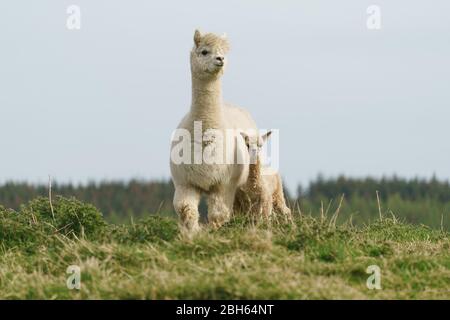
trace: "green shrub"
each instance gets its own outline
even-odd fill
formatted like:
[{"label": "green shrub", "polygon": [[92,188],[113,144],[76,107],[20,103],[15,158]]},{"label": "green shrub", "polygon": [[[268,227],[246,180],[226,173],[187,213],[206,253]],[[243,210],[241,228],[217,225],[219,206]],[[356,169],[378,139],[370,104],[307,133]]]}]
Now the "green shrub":
[{"label": "green shrub", "polygon": [[25,248],[29,250],[39,245],[48,245],[55,241],[54,235],[62,235],[68,237],[94,237],[101,233],[106,225],[101,214],[96,208],[91,205],[83,203],[73,198],[69,199],[61,197],[57,197],[53,202],[53,214],[48,198],[37,198],[26,205],[21,207],[20,211],[16,211],[0,207],[0,240],[4,247],[8,248],[15,247]]},{"label": "green shrub", "polygon": [[33,219],[13,210],[0,207],[0,242],[2,246],[6,248],[19,247],[25,251],[29,251],[32,245],[45,240],[45,232],[41,226],[35,223]]},{"label": "green shrub", "polygon": [[41,197],[32,201],[26,206],[21,206],[21,213],[29,217],[35,215],[38,221],[52,225],[56,232],[69,236],[75,235],[79,237],[83,235],[90,236],[101,231],[106,225],[101,213],[93,206],[89,204],[86,204],[73,198],[65,198],[58,195],[52,203],[53,207],[53,214],[52,212],[49,200]]}]

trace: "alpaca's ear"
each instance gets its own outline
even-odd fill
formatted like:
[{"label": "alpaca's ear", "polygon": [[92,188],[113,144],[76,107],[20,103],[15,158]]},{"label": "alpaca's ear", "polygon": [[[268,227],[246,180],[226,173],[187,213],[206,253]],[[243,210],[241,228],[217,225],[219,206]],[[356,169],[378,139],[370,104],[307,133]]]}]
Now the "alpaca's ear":
[{"label": "alpaca's ear", "polygon": [[201,39],[202,36],[200,31],[197,29],[196,28],[194,35],[194,42],[197,47],[199,46]]},{"label": "alpaca's ear", "polygon": [[262,142],[265,143],[268,139],[272,133],[272,131],[269,131],[263,135],[262,135],[261,139],[262,137]]},{"label": "alpaca's ear", "polygon": [[229,51],[230,47],[228,40],[228,37],[226,33],[223,33],[220,37],[222,44],[221,42],[222,49],[223,49],[225,53]]},{"label": "alpaca's ear", "polygon": [[240,134],[244,139],[246,145],[249,146],[249,137],[245,132],[241,131],[240,130]]}]

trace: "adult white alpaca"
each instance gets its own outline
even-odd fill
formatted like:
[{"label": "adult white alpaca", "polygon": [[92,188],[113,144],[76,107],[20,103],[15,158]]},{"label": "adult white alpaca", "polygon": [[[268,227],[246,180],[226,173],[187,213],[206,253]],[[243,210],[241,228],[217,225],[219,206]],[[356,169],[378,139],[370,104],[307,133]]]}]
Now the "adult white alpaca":
[{"label": "adult white alpaca", "polygon": [[[179,164],[174,162],[172,158],[174,147],[178,142],[172,141],[171,163],[170,167],[175,188],[175,192],[173,204],[183,226],[190,232],[195,232],[199,230],[199,218],[198,207],[201,195],[205,194],[207,198],[208,214],[208,221],[215,227],[219,227],[229,220],[232,213],[236,189],[246,183],[248,175],[248,154],[243,139],[240,135],[239,131],[257,132],[257,127],[248,112],[223,102],[221,80],[227,60],[225,56],[230,46],[225,36],[220,36],[210,33],[202,34],[196,29],[194,36],[194,46],[190,55],[192,82],[192,99],[190,112],[183,119],[177,128],[187,130],[191,135],[191,152],[195,153],[195,143],[201,144],[202,147],[212,148],[213,152],[224,152],[222,160],[233,159],[232,163],[210,164],[203,161],[199,164],[194,163],[194,155],[188,157],[192,162]],[[224,149],[220,147],[222,141],[215,134],[206,139],[194,141],[194,122],[201,123],[203,133],[211,129],[216,129],[224,135],[226,130],[234,129],[233,139],[227,139]],[[244,159],[239,164],[235,159]]]}]

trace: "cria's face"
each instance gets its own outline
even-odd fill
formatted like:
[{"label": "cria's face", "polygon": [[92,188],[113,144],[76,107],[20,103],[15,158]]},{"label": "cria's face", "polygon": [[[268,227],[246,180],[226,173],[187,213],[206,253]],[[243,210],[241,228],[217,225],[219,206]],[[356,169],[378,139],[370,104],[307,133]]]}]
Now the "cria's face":
[{"label": "cria's face", "polygon": [[251,145],[249,148],[250,160],[252,164],[256,163],[258,157],[260,152],[260,147],[259,147],[256,145]]},{"label": "cria's face", "polygon": [[249,152],[250,158],[250,164],[256,164],[259,156],[260,156],[261,150],[264,144],[270,136],[272,133],[272,131],[269,131],[263,135],[261,135],[251,136],[244,132],[239,133],[241,134],[241,135],[244,139],[245,144],[247,147]]},{"label": "cria's face", "polygon": [[251,164],[255,164],[260,153],[262,146],[262,141],[261,141],[255,137],[251,137],[247,139],[246,144],[249,151],[250,158],[250,162]]}]

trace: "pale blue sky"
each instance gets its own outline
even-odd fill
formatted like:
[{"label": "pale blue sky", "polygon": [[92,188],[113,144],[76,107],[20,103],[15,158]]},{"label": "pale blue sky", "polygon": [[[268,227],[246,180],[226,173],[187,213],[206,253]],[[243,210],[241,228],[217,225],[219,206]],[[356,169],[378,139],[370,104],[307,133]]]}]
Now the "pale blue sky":
[{"label": "pale blue sky", "polygon": [[[228,69],[223,82],[225,100],[249,109],[260,128],[280,128],[281,150],[280,160],[281,172],[292,190],[298,182],[306,183],[320,172],[325,175],[376,176],[396,174],[406,177],[430,177],[434,172],[441,180],[450,178],[450,57],[450,2],[446,0],[347,1],[147,1],[103,0],[39,1],[7,0],[0,2],[0,183],[9,180],[44,182],[49,174],[59,181],[85,182],[90,179],[169,178],[169,136],[190,105],[189,55],[194,28],[228,34],[232,47]],[[372,4],[378,4],[382,11],[382,30],[370,32],[366,27],[366,8]],[[75,3],[81,7],[81,31],[66,30],[66,7]]]}]

